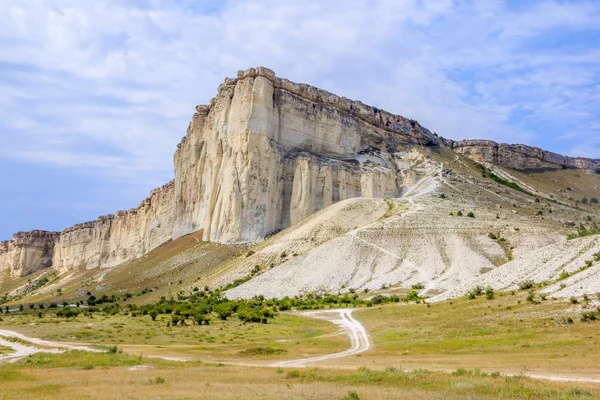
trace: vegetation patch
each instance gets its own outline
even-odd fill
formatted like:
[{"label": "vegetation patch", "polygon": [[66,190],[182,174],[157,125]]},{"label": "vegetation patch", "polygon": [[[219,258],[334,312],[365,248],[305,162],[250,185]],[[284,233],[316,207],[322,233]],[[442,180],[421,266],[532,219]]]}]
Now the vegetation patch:
[{"label": "vegetation patch", "polygon": [[477,167],[482,171],[482,175],[484,178],[487,177],[500,184],[508,187],[512,189],[526,194],[534,197],[534,194],[524,189],[516,183],[502,178],[496,175],[490,170],[478,163]]},{"label": "vegetation patch", "polygon": [[580,224],[578,229],[577,232],[569,234],[567,237],[568,240],[571,240],[577,238],[585,237],[593,235],[600,234],[600,228],[594,221],[590,226],[588,229],[584,224]]},{"label": "vegetation patch", "polygon": [[284,349],[279,349],[268,347],[255,347],[238,352],[238,354],[244,357],[261,356],[268,356],[279,355],[284,354],[289,352]]},{"label": "vegetation patch", "polygon": [[58,354],[50,353],[37,353],[19,361],[17,365],[38,367],[65,368],[92,369],[89,367],[100,367],[102,368],[111,367],[132,366],[141,364],[141,357],[136,358],[127,356],[121,353],[96,353],[84,351],[73,350]]}]

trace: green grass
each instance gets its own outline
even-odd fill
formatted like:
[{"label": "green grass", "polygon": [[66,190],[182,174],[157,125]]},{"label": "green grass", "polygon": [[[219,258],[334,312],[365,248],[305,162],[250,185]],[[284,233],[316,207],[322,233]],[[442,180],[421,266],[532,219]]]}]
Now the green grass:
[{"label": "green grass", "polygon": [[120,353],[96,353],[84,351],[70,351],[64,354],[44,353],[37,353],[30,356],[19,361],[18,365],[30,367],[68,368],[86,369],[90,367],[99,367],[103,368],[112,367],[132,366],[141,364],[143,359],[139,357],[134,358]]},{"label": "green grass", "polygon": [[4,316],[3,328],[15,330],[32,337],[40,337],[45,340],[77,342],[107,349],[114,344],[131,354],[151,354],[183,357],[191,359],[202,359],[206,357],[225,359],[240,358],[239,351],[262,347],[288,351],[287,355],[280,353],[272,355],[279,358],[298,357],[341,351],[348,346],[347,339],[342,336],[322,339],[317,337],[335,332],[338,328],[329,322],[286,313],[282,313],[268,324],[245,324],[236,318],[225,320],[214,319],[210,325],[197,325],[188,320],[184,326],[170,326],[171,315],[159,315],[154,322],[150,316],[103,315],[97,314],[90,318],[82,314],[66,320],[49,313],[42,318],[29,314]]},{"label": "green grass", "polygon": [[9,347],[0,345],[0,355],[5,355],[13,352],[13,349]]}]

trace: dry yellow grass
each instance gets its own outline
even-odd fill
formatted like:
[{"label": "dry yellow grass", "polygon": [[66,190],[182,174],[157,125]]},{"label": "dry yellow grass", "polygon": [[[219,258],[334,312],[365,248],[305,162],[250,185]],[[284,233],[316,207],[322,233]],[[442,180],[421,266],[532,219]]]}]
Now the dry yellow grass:
[{"label": "dry yellow grass", "polygon": [[454,374],[436,373],[424,370],[408,372],[397,370],[375,371],[364,368],[353,371],[320,369],[290,370],[196,363],[178,364],[104,354],[93,355],[72,352],[64,355],[51,355],[39,354],[17,365],[0,367],[0,399],[169,399],[392,399],[494,399],[501,398],[524,399],[595,399],[600,395],[600,385],[547,382],[520,377],[483,376],[475,372],[458,371]]},{"label": "dry yellow grass", "polygon": [[[344,361],[349,365],[376,365],[443,370],[453,370],[457,368],[479,368],[485,371],[499,371],[505,373],[522,373],[533,375],[557,375],[576,378],[588,378],[597,379],[600,375],[600,332],[598,323],[583,323],[580,318],[583,309],[593,310],[597,305],[593,300],[586,304],[572,304],[567,300],[547,300],[537,304],[526,301],[527,292],[517,291],[513,296],[510,292],[497,294],[495,300],[488,300],[483,296],[475,300],[461,298],[430,305],[390,305],[356,312],[354,316],[364,324],[374,343],[374,349],[359,359]],[[574,320],[572,324],[567,322],[568,317]]]}]

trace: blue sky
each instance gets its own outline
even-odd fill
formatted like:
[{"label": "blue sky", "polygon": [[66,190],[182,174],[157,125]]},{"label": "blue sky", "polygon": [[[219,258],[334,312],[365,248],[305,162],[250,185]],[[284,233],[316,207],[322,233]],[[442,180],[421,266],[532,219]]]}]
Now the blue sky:
[{"label": "blue sky", "polygon": [[0,239],[7,239],[18,230],[40,229],[57,230],[106,214],[136,206],[154,188],[172,179],[172,158],[176,145],[184,134],[196,104],[207,104],[226,75],[233,78],[237,70],[262,65],[272,68],[280,76],[306,83],[415,119],[441,135],[454,139],[481,138],[534,145],[565,154],[600,158],[600,1],[406,0],[284,0],[206,1],[176,0],[85,1],[75,0],[3,0],[0,4],[0,164],[4,179],[0,191]]}]

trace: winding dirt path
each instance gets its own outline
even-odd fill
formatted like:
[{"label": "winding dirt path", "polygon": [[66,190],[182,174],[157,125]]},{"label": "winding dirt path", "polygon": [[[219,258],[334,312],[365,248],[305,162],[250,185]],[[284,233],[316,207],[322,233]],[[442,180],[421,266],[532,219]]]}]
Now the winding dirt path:
[{"label": "winding dirt path", "polygon": [[28,346],[18,342],[13,342],[0,338],[0,345],[12,348],[14,352],[4,355],[0,355],[0,363],[5,362],[15,362],[23,358],[41,351],[45,351],[49,352],[56,353],[60,352],[62,350],[54,349],[47,349],[45,350],[35,347]]},{"label": "winding dirt path", "polygon": [[280,361],[271,364],[272,366],[283,367],[305,367],[316,362],[325,361],[356,355],[371,349],[371,343],[365,329],[362,324],[352,317],[352,309],[338,309],[336,310],[329,310],[304,313],[302,315],[314,318],[323,319],[327,320],[339,326],[348,336],[351,342],[351,347],[347,350],[336,353],[299,359]]},{"label": "winding dirt path", "polygon": [[[96,349],[85,346],[78,346],[28,337],[17,332],[0,329],[0,345],[13,348],[14,352],[0,357],[0,362],[15,362],[23,358],[36,353],[41,352],[59,353],[68,350],[77,350],[93,352],[101,352],[101,350]],[[47,348],[42,348],[26,345],[22,343],[9,341],[2,338],[16,338],[31,344],[45,347]]]}]

